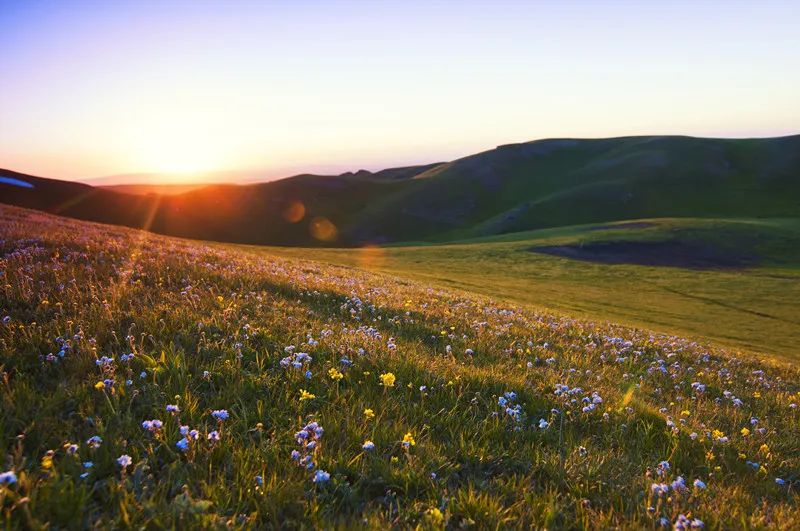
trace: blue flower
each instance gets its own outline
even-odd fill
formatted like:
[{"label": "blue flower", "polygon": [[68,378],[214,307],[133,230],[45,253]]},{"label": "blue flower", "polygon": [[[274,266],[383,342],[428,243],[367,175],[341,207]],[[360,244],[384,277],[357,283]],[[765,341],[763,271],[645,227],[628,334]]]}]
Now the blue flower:
[{"label": "blue flower", "polygon": [[313,480],[314,483],[322,483],[326,482],[330,480],[330,474],[323,470],[319,469],[315,473]]},{"label": "blue flower", "polygon": [[190,444],[188,439],[184,437],[177,442],[176,445],[177,448],[182,451],[185,452],[189,449],[189,444]]},{"label": "blue flower", "polygon": [[216,410],[212,411],[211,415],[219,421],[223,421],[227,419],[228,419],[229,415],[228,411],[223,409],[219,409],[221,410]]},{"label": "blue flower", "polygon": [[255,478],[255,480],[258,486],[263,486],[263,480],[262,476],[258,475],[256,475]]},{"label": "blue flower", "polygon": [[120,456],[119,456],[116,461],[117,461],[118,465],[124,469],[131,465],[132,461],[132,459],[129,455],[125,454],[124,454]]},{"label": "blue flower", "polygon": [[0,473],[0,484],[5,485],[9,485],[17,483],[17,478],[16,474],[12,471],[8,471],[6,472]]},{"label": "blue flower", "polygon": [[178,406],[174,404],[170,404],[166,406],[166,411],[172,413],[179,413],[180,411]]},{"label": "blue flower", "polygon": [[220,435],[218,431],[214,430],[215,431],[210,432],[207,437],[209,441],[219,441],[220,439]]}]

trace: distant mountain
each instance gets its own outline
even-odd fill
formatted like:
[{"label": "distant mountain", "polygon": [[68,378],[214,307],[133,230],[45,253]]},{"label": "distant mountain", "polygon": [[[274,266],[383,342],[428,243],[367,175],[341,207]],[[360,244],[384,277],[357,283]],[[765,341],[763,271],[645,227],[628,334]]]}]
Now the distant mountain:
[{"label": "distant mountain", "polygon": [[602,139],[552,139],[503,146],[451,162],[370,172],[364,170],[335,176],[304,175],[253,185],[210,185],[172,195],[139,195],[117,190],[48,179],[0,170],[0,201],[86,220],[140,227],[171,235],[230,242],[284,245],[340,245],[408,241],[440,241],[575,224],[661,217],[800,217],[800,135],[764,139],[714,139],[671,136],[655,136]]},{"label": "distant mountain", "polygon": [[198,183],[176,184],[143,184],[137,183],[135,184],[125,184],[103,185],[98,187],[108,190],[137,195],[157,194],[155,195],[177,195],[202,188],[213,183]]}]

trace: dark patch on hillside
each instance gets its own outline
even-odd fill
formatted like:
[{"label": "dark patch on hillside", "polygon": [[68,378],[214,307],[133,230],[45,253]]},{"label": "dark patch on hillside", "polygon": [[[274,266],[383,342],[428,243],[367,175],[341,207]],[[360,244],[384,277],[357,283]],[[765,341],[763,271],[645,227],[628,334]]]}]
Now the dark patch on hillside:
[{"label": "dark patch on hillside", "polygon": [[654,222],[640,221],[634,222],[626,222],[622,223],[598,225],[587,228],[586,231],[588,232],[606,230],[642,229],[654,227],[658,225]]},{"label": "dark patch on hillside", "polygon": [[756,255],[742,251],[721,248],[708,244],[671,240],[673,241],[622,241],[592,242],[583,244],[552,246],[541,246],[530,248],[530,252],[578,260],[608,264],[625,264],[696,269],[738,269],[756,265],[758,260]]}]

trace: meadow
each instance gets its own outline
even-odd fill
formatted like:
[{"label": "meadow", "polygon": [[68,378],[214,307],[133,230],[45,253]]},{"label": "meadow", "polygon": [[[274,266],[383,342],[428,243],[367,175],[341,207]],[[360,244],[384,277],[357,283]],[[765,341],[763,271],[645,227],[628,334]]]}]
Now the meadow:
[{"label": "meadow", "polygon": [[[661,528],[797,528],[800,478],[800,372],[784,359],[742,355],[710,343],[542,310],[514,298],[513,267],[495,274],[469,267],[466,258],[446,261],[458,289],[445,288],[436,258],[449,253],[502,259],[498,246],[520,244],[511,241],[414,250],[404,248],[361,251],[349,267],[331,264],[335,251],[292,250],[295,256],[277,256],[277,251],[176,239],[133,230],[75,221],[0,205],[0,442],[5,460],[0,467],[0,509],[7,528],[268,528]],[[526,299],[543,298],[566,311],[577,309],[578,292],[558,298],[555,286],[521,295]],[[657,306],[643,298],[631,312]],[[586,306],[599,304],[586,285]],[[414,278],[389,275],[397,267]],[[620,298],[636,298],[617,286]],[[711,321],[701,325],[712,336]],[[692,314],[674,320],[686,324]]]},{"label": "meadow", "polygon": [[[646,219],[631,222],[569,226],[432,245],[412,244],[354,249],[249,248],[249,249],[288,257],[312,256],[315,260],[412,279],[448,289],[480,294],[543,310],[604,322],[621,323],[685,337],[700,338],[752,356],[796,361],[800,355],[800,319],[797,318],[798,302],[800,301],[800,222],[797,219]],[[617,246],[616,255],[624,254],[619,248],[627,243],[672,242],[664,256],[655,257],[672,263],[670,265],[630,263],[638,257],[628,256],[620,263],[570,259],[532,251],[535,248],[569,248],[579,250],[596,243]],[[686,247],[683,255],[711,254],[704,262],[693,264],[690,256],[683,256],[675,243]]]}]

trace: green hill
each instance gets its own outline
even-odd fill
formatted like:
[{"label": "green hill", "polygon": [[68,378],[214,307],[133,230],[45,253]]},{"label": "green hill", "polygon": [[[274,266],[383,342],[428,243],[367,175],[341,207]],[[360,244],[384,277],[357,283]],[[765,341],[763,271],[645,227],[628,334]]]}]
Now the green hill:
[{"label": "green hill", "polygon": [[[679,217],[710,218],[800,217],[800,136],[762,139],[717,139],[653,136],[588,140],[568,139],[545,140],[504,146],[448,163],[386,170],[375,173],[362,171],[334,176],[302,175],[263,184],[236,186],[213,185],[174,196],[131,195],[100,188],[36,178],[7,171],[3,174],[35,185],[28,189],[0,182],[0,201],[83,219],[146,228],[164,234],[227,242],[284,245],[344,246],[405,241],[446,241],[543,228],[644,218]],[[318,229],[322,222],[327,229],[321,239]],[[302,217],[297,217],[297,206],[302,204]]]}]

